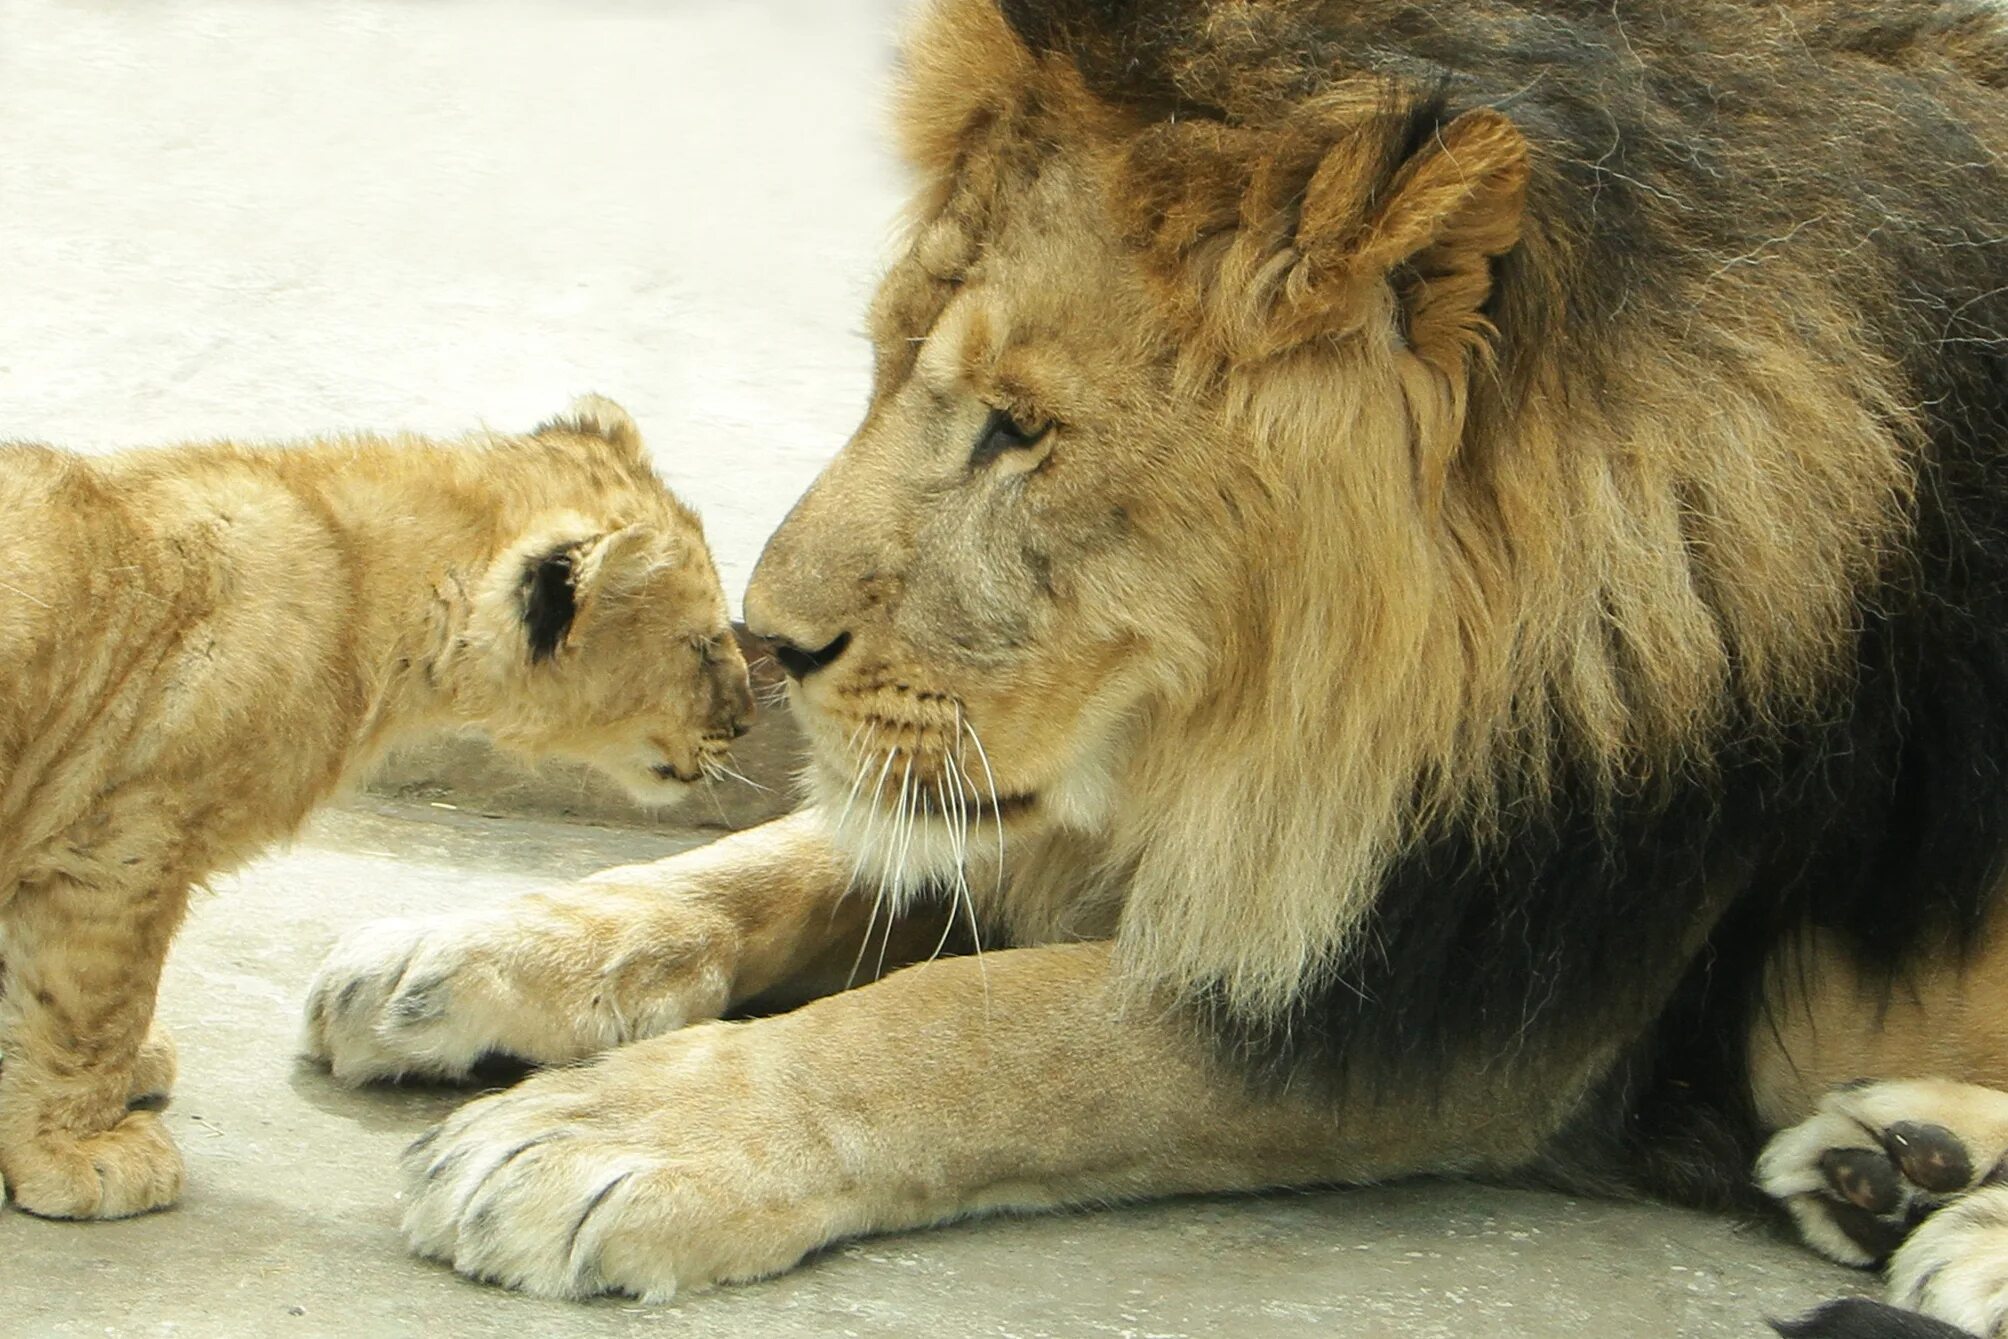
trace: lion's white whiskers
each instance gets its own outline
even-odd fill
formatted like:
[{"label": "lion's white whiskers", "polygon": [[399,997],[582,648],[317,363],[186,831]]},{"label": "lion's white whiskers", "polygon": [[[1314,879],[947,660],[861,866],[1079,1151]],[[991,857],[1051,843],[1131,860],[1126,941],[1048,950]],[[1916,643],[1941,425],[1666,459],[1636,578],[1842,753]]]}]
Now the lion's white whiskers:
[{"label": "lion's white whiskers", "polygon": [[974,727],[957,707],[958,723],[976,749],[986,777],[997,841],[996,890],[998,897],[1002,897],[1005,872],[1005,844],[1001,803],[992,768],[981,740]]},{"label": "lion's white whiskers", "polygon": [[883,979],[885,963],[898,906],[904,899],[903,887],[915,824],[915,805],[917,801],[912,790],[912,758],[910,754],[903,767],[900,790],[898,795],[894,834],[889,840],[895,853],[890,867],[893,901],[889,909],[886,928],[882,939],[875,979]]},{"label": "lion's white whiskers", "polygon": [[[963,786],[965,776],[954,754],[944,752],[944,762],[951,771],[946,771],[937,787],[943,790],[944,818],[949,813],[949,802],[946,795],[948,777],[954,777],[953,823],[950,828],[955,860],[955,879],[951,894],[948,921],[942,941],[945,945],[948,932],[952,931],[958,910],[966,914],[983,991],[986,1025],[989,1019],[989,998],[987,974],[972,891],[968,882],[968,840],[971,820]],[[938,944],[936,955],[942,950]]]},{"label": "lion's white whiskers", "polygon": [[[852,860],[851,884],[854,888],[861,883],[864,870],[865,853],[872,849],[871,842],[879,819],[878,800],[893,757],[893,750],[889,748],[874,788],[872,801],[864,815],[864,829]],[[855,984],[885,897],[885,880],[881,873],[856,956],[846,984],[847,989]],[[851,800],[855,800],[872,754],[870,750],[876,739],[876,727],[873,725],[866,749],[861,755],[857,782],[853,786]],[[847,819],[852,804],[847,800],[844,813]],[[864,727],[860,725],[860,730],[853,733],[853,742]],[[839,819],[839,829],[845,820]],[[891,918],[888,914],[888,934]]]},{"label": "lion's white whiskers", "polygon": [[[877,728],[868,721],[863,721],[853,732],[846,746],[847,751],[857,754],[857,763],[854,769],[852,781],[847,791],[844,805],[832,830],[840,834],[844,832],[868,770]],[[858,738],[869,726],[872,732],[863,749],[858,749]]]}]

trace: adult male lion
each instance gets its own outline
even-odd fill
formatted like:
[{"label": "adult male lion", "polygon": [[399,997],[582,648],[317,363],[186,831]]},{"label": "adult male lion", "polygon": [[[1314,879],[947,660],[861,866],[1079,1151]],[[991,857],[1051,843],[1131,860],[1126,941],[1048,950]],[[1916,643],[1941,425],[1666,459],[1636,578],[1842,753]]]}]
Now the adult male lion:
[{"label": "adult male lion", "polygon": [[[777,1272],[830,1239],[982,1212],[1130,1196],[1463,1171],[1715,1198],[1775,1129],[1762,1174],[1822,1250],[1864,1263],[1891,1255],[1900,1300],[1995,1331],[2008,1288],[1995,1243],[2008,1190],[1978,1189],[1902,1241],[1923,1212],[1980,1184],[2008,1143],[2008,1097],[1943,1081],[1828,1088],[1856,1075],[2008,1083],[2008,938],[1994,909],[2008,851],[2008,99],[2008,39],[1990,9],[1963,3],[1251,0],[1155,4],[938,0],[909,43],[901,132],[918,180],[909,245],[875,303],[878,368],[866,422],[772,540],[746,599],[749,622],[776,641],[813,746],[812,809],[708,850],[475,917],[376,927],[336,952],[313,995],[311,1042],[344,1076],[460,1071],[484,1049],[559,1061],[631,1044],[470,1106],[413,1147],[408,1228],[416,1247],[475,1275],[554,1294],[673,1289]],[[923,965],[760,1022],[675,1029],[777,988],[811,995],[853,967],[872,891],[947,890],[1020,947]]]}]

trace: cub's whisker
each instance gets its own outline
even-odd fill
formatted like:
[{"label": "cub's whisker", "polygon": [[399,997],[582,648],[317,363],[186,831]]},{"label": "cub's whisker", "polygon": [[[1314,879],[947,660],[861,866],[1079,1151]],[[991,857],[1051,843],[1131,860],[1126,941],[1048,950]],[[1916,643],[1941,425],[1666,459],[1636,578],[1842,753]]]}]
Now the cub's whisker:
[{"label": "cub's whisker", "polygon": [[715,769],[715,774],[711,774],[713,780],[728,778],[739,782],[759,792],[771,794],[772,788],[755,781],[733,768],[722,763],[712,764]]}]

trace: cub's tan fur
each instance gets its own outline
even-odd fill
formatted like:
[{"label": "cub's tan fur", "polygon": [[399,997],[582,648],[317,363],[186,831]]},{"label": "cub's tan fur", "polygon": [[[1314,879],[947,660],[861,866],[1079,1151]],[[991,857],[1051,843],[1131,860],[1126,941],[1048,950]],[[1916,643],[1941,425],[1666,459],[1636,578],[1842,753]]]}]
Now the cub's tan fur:
[{"label": "cub's tan fur", "polygon": [[[907,241],[873,308],[878,373],[864,423],[771,540],[745,599],[748,624],[776,639],[812,749],[810,810],[708,851],[470,917],[384,927],[338,948],[311,993],[309,1045],[345,1077],[459,1071],[489,1048],[560,1062],[719,1012],[839,962],[878,975],[870,915],[934,887],[1015,946],[898,973],[777,1018],[650,1038],[471,1105],[412,1149],[406,1227],[416,1247],[471,1274],[556,1294],[669,1291],[782,1270],[830,1239],[1000,1208],[1434,1171],[1597,1178],[1632,1154],[1672,1182],[1690,1142],[1631,1118],[1719,1050],[1707,1095],[1743,1107],[1749,999],[1778,931],[1814,914],[1890,931],[1915,967],[1988,918],[2008,834],[1996,759],[1958,751],[2001,727],[2005,404],[1991,357],[2008,333],[1999,165],[2008,142],[2008,39],[1995,12],[1951,3],[1586,5],[1547,0],[938,1],[908,44],[900,133],[918,182]],[[1768,1119],[1806,1114],[1780,1063],[1758,1059]],[[1823,866],[1859,812],[1875,842],[1850,869]],[[1945,1062],[2000,1051],[1983,1007]],[[1844,1001],[1822,1010],[1846,1049],[1865,1015]],[[1947,904],[1943,941],[1901,916]]]},{"label": "cub's tan fur", "polygon": [[457,443],[366,436],[270,450],[215,443],[89,459],[27,444],[0,448],[0,506],[10,537],[0,549],[0,938],[5,954],[4,1068],[0,1068],[0,1164],[21,1207],[59,1218],[118,1217],[173,1202],[183,1167],[155,1114],[126,1110],[129,1094],[163,1086],[170,1061],[161,1043],[142,1054],[163,959],[193,886],[292,833],[309,811],[399,741],[442,728],[477,727],[524,754],[568,755],[600,766],[646,802],[670,801],[717,763],[750,711],[744,666],[697,519],[654,476],[633,423],[612,403],[589,398],[530,435],[483,434]]}]

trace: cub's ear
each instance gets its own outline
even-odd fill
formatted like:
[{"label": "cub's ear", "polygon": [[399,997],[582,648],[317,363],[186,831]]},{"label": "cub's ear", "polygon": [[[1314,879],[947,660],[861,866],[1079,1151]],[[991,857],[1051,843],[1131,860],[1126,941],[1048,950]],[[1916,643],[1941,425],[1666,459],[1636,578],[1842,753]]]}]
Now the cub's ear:
[{"label": "cub's ear", "polygon": [[597,395],[586,395],[578,398],[562,413],[538,425],[531,435],[541,437],[568,436],[597,438],[615,446],[631,457],[641,459],[644,453],[640,431],[632,418],[616,401]]},{"label": "cub's ear", "polygon": [[549,661],[569,638],[577,617],[575,577],[576,545],[566,544],[531,558],[525,569],[522,584],[522,615],[532,663]]},{"label": "cub's ear", "polygon": [[545,662],[576,642],[601,600],[633,584],[667,559],[653,527],[637,524],[585,539],[569,541],[535,553],[527,560],[522,581],[522,615],[532,663]]},{"label": "cub's ear", "polygon": [[657,529],[646,524],[631,524],[596,537],[583,546],[575,561],[574,582],[582,612],[597,598],[635,584],[651,570],[667,560]]}]

